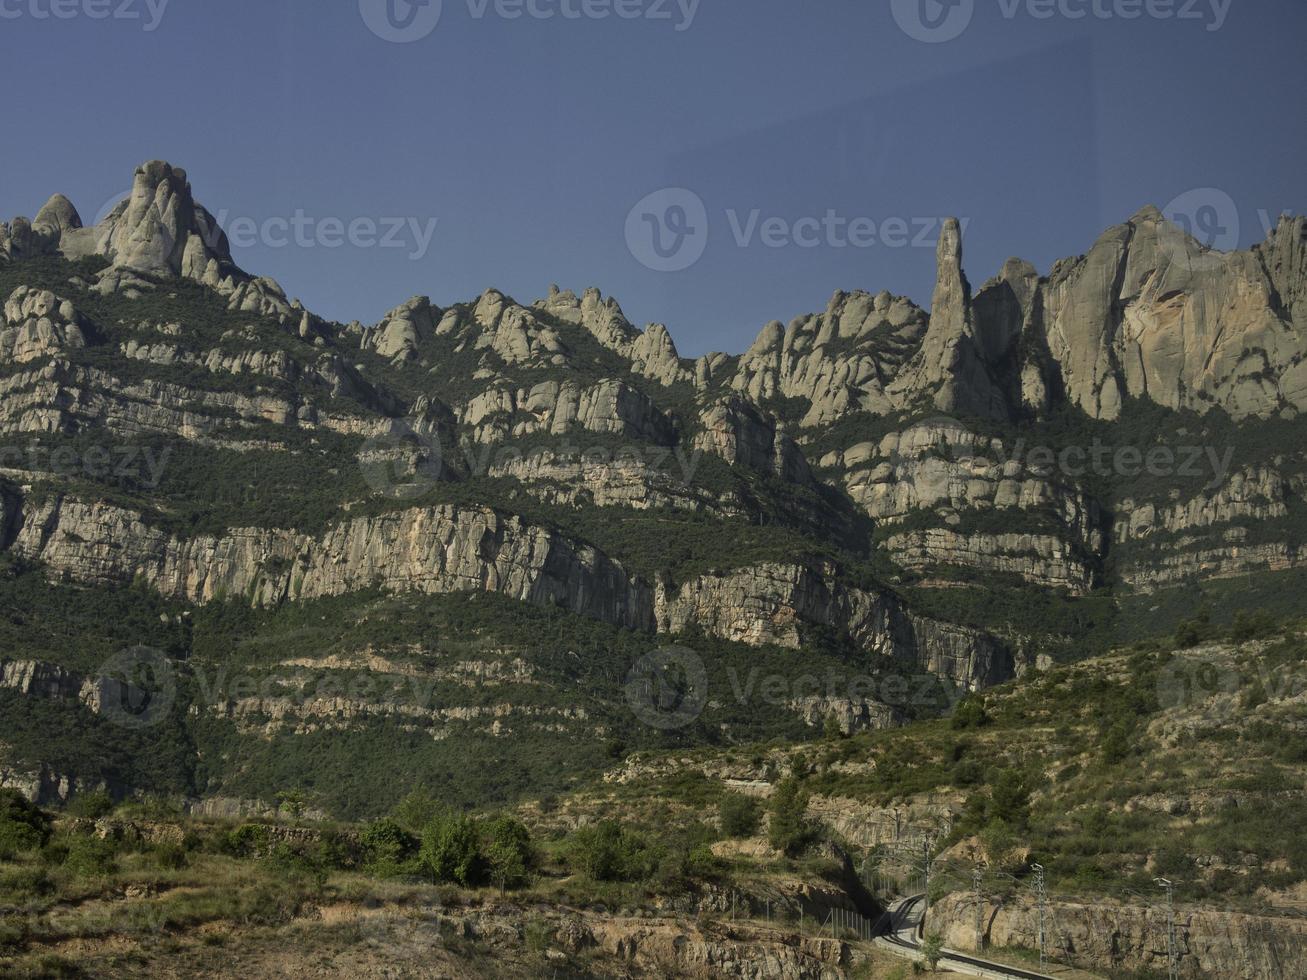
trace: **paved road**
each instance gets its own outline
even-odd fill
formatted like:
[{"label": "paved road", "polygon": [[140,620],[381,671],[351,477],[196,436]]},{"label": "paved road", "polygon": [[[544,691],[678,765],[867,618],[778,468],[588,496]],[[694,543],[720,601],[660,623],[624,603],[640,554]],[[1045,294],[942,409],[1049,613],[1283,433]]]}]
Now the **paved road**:
[{"label": "paved road", "polygon": [[[890,927],[880,941],[890,946],[913,952],[920,952],[919,934],[924,907],[924,895],[917,895],[905,899],[890,909]],[[950,950],[945,950],[939,962],[942,967],[963,967],[965,972],[998,978],[1013,978],[1017,980],[1056,980],[1047,975],[985,960]]]}]

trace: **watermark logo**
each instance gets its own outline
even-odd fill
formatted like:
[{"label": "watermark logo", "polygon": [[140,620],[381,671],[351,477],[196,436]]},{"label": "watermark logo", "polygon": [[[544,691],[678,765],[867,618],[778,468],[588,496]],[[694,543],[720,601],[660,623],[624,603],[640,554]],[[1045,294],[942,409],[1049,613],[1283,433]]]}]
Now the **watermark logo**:
[{"label": "watermark logo", "polygon": [[1228,481],[1235,459],[1236,447],[1192,444],[1178,445],[1112,445],[1095,436],[1089,443],[1054,446],[1028,443],[1024,437],[1009,445],[997,440],[979,439],[963,424],[946,416],[920,421],[905,431],[890,461],[896,469],[915,468],[914,479],[927,495],[944,496],[954,480],[967,480],[970,469],[1013,466],[1040,479],[1060,477],[1075,481],[1089,476],[1133,478],[1148,477],[1197,483],[1207,493],[1218,489]]},{"label": "watermark logo", "polygon": [[366,483],[378,494],[392,500],[412,500],[424,495],[441,479],[444,463],[441,441],[434,430],[417,430],[407,422],[397,421],[384,433],[367,439],[358,453],[358,462]]},{"label": "watermark logo", "polygon": [[631,253],[641,264],[654,271],[667,273],[683,271],[699,261],[708,245],[709,223],[706,205],[700,196],[685,188],[665,188],[648,195],[636,204],[628,214],[625,227],[626,242]]},{"label": "watermark logo", "polygon": [[1281,702],[1301,698],[1307,691],[1307,668],[1298,663],[1276,664],[1256,661],[1241,668],[1219,650],[1208,651],[1196,650],[1177,654],[1159,669],[1157,677],[1157,701],[1163,710],[1196,710],[1205,718],[1218,722],[1246,716],[1253,705],[1261,701]]},{"label": "watermark logo", "polygon": [[101,21],[108,20],[139,23],[144,32],[154,32],[160,25],[171,0],[0,0],[0,20],[28,19],[36,21],[85,19]]},{"label": "watermark logo", "polygon": [[[924,217],[846,215],[831,207],[821,213],[791,217],[766,213],[760,208],[749,209],[725,208],[722,216],[736,248],[803,249],[925,248],[935,250],[944,219],[938,216]],[[710,217],[704,200],[692,190],[678,187],[658,190],[640,200],[628,213],[625,224],[625,240],[633,258],[654,272],[680,272],[694,265],[703,257],[709,241]],[[965,233],[969,219],[959,221]]]},{"label": "watermark logo", "polygon": [[[1239,246],[1241,226],[1239,209],[1231,196],[1222,190],[1210,187],[1193,189],[1177,196],[1162,209],[1162,215],[1171,223],[1163,228],[1162,245],[1173,261],[1186,261],[1192,266],[1219,266],[1223,261],[1222,253],[1234,250]],[[1197,255],[1190,254],[1190,239],[1196,241],[1202,249]]]},{"label": "watermark logo", "polygon": [[176,698],[177,689],[175,672],[167,656],[159,650],[143,646],[136,646],[120,652],[101,665],[97,677],[100,715],[122,727],[139,729],[153,727],[165,720]]},{"label": "watermark logo", "polygon": [[975,0],[891,0],[892,15],[899,26],[910,38],[926,43],[943,43],[959,37],[971,23],[975,9]]},{"label": "watermark logo", "polygon": [[668,731],[684,728],[698,719],[707,704],[708,680],[704,662],[694,651],[684,647],[670,646],[646,655],[637,660],[628,674],[625,685],[627,702],[638,719],[653,728]]},{"label": "watermark logo", "polygon": [[380,39],[393,43],[411,43],[422,40],[434,32],[442,16],[443,0],[359,0],[360,13],[369,30]]}]

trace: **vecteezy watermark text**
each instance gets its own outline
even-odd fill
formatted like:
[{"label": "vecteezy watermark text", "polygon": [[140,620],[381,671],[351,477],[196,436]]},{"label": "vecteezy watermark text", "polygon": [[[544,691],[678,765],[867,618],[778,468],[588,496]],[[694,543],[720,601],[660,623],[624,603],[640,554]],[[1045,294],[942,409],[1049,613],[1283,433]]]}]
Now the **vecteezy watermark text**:
[{"label": "vecteezy watermark text", "polygon": [[141,23],[143,32],[152,32],[158,29],[171,0],[0,0],[0,20],[30,19],[36,21],[85,19],[98,20],[131,21]]},{"label": "vecteezy watermark text", "polygon": [[[765,213],[761,208],[749,209],[725,208],[722,213],[735,246],[744,249],[759,245],[768,249],[795,248],[805,249],[936,248],[944,218],[937,216],[889,216],[849,215],[829,207],[823,213],[793,217]],[[710,222],[708,207],[700,195],[686,188],[663,188],[643,197],[628,213],[625,224],[625,239],[630,253],[645,267],[658,272],[680,272],[696,264],[708,248]],[[969,219],[959,221],[965,233]]]},{"label": "vecteezy watermark text", "polygon": [[1132,478],[1146,475],[1159,478],[1208,479],[1203,489],[1212,490],[1222,485],[1228,477],[1235,452],[1234,447],[1225,447],[1222,451],[1212,446],[1111,446],[1096,439],[1088,446],[1075,445],[1058,448],[1043,446],[1026,447],[1024,440],[1019,440],[1010,452],[999,451],[1000,462],[1019,461],[1035,476],[1046,477],[1058,474],[1075,479],[1092,474],[1103,477],[1116,476]]},{"label": "vecteezy watermark text", "polygon": [[172,446],[160,449],[127,445],[115,446],[95,446],[83,449],[68,447],[51,448],[34,442],[26,446],[0,446],[0,468],[47,474],[63,478],[83,476],[98,481],[113,480],[153,489],[159,486],[173,452]]},{"label": "vecteezy watermark text", "polygon": [[[693,25],[701,0],[465,0],[466,14],[472,21],[481,21],[492,17],[504,21],[532,20],[537,21],[618,20],[670,24],[676,32],[684,32]],[[430,36],[439,24],[444,10],[444,0],[359,0],[359,8],[363,21],[372,33],[383,40],[394,43],[412,43]]]},{"label": "vecteezy watermark text", "polygon": [[422,219],[411,216],[372,217],[364,216],[347,219],[336,217],[315,217],[298,208],[293,215],[258,219],[246,216],[231,217],[225,210],[214,215],[220,227],[225,230],[230,246],[237,248],[248,248],[261,245],[275,250],[290,247],[336,249],[347,246],[359,249],[409,249],[409,258],[415,261],[422,259],[429,250],[440,219],[433,217]]},{"label": "vecteezy watermark text", "polygon": [[632,467],[654,472],[677,470],[686,486],[693,481],[703,458],[703,450],[640,444],[583,446],[566,437],[547,445],[519,446],[509,442],[475,442],[467,439],[447,451],[437,433],[398,421],[385,433],[366,439],[357,456],[366,483],[377,493],[390,498],[408,500],[424,495],[445,478],[489,477],[506,476],[529,480],[536,466],[545,471],[540,474],[547,479],[571,478],[584,481],[596,476],[598,470]]},{"label": "vecteezy watermark text", "polygon": [[[226,209],[213,213],[211,222],[199,222],[193,230],[211,253],[223,251],[224,238],[227,246],[240,249],[261,246],[273,249],[296,248],[333,250],[348,247],[361,250],[378,249],[407,249],[410,260],[418,261],[426,256],[433,242],[440,220],[436,217],[361,215],[349,217],[333,215],[313,215],[301,208],[288,215],[257,216],[234,214]],[[129,191],[111,197],[96,213],[94,224],[100,224],[132,197]],[[159,233],[166,238],[170,233],[165,225],[159,225]]]},{"label": "vecteezy watermark text", "polygon": [[[1224,26],[1234,0],[992,0],[1003,20],[1012,21],[1023,16],[1036,21],[1064,20],[1073,22],[1154,20],[1199,23],[1209,32],[1218,31]],[[911,38],[928,43],[942,43],[956,39],[970,26],[980,0],[891,0],[891,14],[901,30]]]}]

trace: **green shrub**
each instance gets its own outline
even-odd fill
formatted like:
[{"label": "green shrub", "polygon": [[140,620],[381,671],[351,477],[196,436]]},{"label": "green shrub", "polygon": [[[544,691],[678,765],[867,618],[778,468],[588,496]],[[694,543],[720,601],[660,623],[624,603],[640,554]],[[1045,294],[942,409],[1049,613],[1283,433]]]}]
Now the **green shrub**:
[{"label": "green shrub", "polygon": [[167,870],[180,870],[188,865],[188,855],[184,845],[170,842],[163,842],[153,847],[153,857],[160,868]]},{"label": "green shrub", "polygon": [[452,883],[467,886],[479,883],[483,876],[484,861],[480,852],[478,833],[472,820],[465,815],[446,812],[431,818],[423,832],[418,856],[424,869],[437,882]]},{"label": "green shrub", "polygon": [[51,834],[51,821],[48,815],[31,803],[17,790],[5,789],[0,791],[0,860],[11,860],[17,853],[39,849],[47,843]]},{"label": "green shrub", "polygon": [[521,822],[504,814],[491,820],[486,829],[484,850],[489,880],[501,889],[516,887],[525,883],[535,864],[535,856],[528,830]]},{"label": "green shrub", "polygon": [[432,820],[437,817],[441,809],[440,803],[424,789],[419,788],[412,791],[397,804],[392,813],[394,821],[404,830],[412,834],[421,834]]},{"label": "green shrub", "polygon": [[651,877],[658,868],[661,856],[657,848],[642,835],[625,829],[617,821],[610,820],[576,831],[568,843],[567,854],[569,862],[577,871],[596,881],[643,881]]},{"label": "green shrub", "polygon": [[790,857],[794,857],[803,852],[815,839],[815,829],[807,816],[808,798],[797,779],[792,777],[783,781],[776,787],[769,809],[768,839],[772,847]]},{"label": "green shrub", "polygon": [[115,848],[112,842],[89,836],[75,836],[69,840],[67,854],[64,860],[64,867],[78,878],[104,877],[116,871]]},{"label": "green shrub", "polygon": [[369,874],[379,877],[392,877],[405,873],[411,859],[418,851],[418,840],[408,832],[393,818],[382,818],[365,826],[360,836],[364,865]]},{"label": "green shrub", "polygon": [[271,837],[268,826],[259,824],[245,824],[226,833],[220,840],[219,848],[222,852],[236,857],[247,858],[265,855],[270,851]]},{"label": "green shrub", "polygon": [[761,807],[756,799],[737,793],[729,793],[724,796],[719,805],[719,819],[721,831],[728,838],[748,838],[757,834],[761,821]]},{"label": "green shrub", "polygon": [[1016,828],[1023,828],[1028,825],[1030,817],[1030,791],[1020,771],[1011,768],[1000,770],[992,780],[990,806],[987,815],[990,820],[999,820]]},{"label": "green shrub", "polygon": [[989,724],[992,720],[986,712],[983,698],[974,695],[970,695],[962,699],[955,708],[950,721],[951,727],[955,730],[962,730],[972,728],[979,728]]},{"label": "green shrub", "polygon": [[75,796],[68,807],[68,812],[74,816],[91,819],[99,819],[108,815],[114,810],[114,802],[108,793],[100,791]]}]

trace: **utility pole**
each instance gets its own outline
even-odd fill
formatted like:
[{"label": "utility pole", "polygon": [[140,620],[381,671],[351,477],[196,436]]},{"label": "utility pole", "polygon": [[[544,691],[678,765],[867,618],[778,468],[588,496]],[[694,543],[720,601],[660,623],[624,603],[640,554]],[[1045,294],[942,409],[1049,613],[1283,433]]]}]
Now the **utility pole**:
[{"label": "utility pole", "polygon": [[930,890],[931,856],[932,840],[929,834],[923,838],[924,872],[924,888],[925,896],[922,923],[923,933],[925,928],[926,916],[929,910],[930,902]]},{"label": "utility pole", "polygon": [[1041,972],[1045,966],[1047,944],[1046,940],[1045,917],[1046,894],[1045,887],[1045,868],[1040,864],[1033,864],[1032,869],[1035,876],[1035,883],[1038,899],[1039,908],[1038,913],[1038,935],[1040,962]]},{"label": "utility pole", "polygon": [[1154,883],[1165,890],[1167,898],[1167,935],[1168,957],[1168,980],[1178,980],[1179,975],[1173,898],[1174,890],[1173,882],[1167,879],[1159,877],[1154,879]]},{"label": "utility pole", "polygon": [[982,874],[978,867],[973,869],[973,881],[975,905],[975,948],[978,953],[983,951],[984,946],[983,939]]}]

